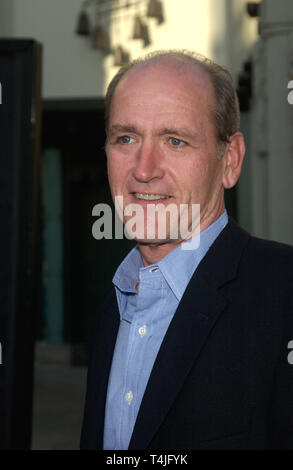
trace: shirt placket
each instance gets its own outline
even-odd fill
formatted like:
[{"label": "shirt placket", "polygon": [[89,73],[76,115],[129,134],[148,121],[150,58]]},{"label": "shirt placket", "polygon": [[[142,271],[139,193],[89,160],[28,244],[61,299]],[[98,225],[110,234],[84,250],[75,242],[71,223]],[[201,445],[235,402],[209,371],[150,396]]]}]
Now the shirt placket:
[{"label": "shirt placket", "polygon": [[120,441],[123,441],[123,436],[129,435],[129,429],[134,427],[137,414],[138,402],[138,393],[140,384],[141,372],[143,369],[148,336],[151,332],[152,324],[147,315],[148,311],[147,300],[147,296],[149,291],[151,279],[149,271],[144,273],[140,280],[140,286],[138,294],[136,306],[134,311],[130,329],[129,340],[124,378],[123,397],[123,411]]}]

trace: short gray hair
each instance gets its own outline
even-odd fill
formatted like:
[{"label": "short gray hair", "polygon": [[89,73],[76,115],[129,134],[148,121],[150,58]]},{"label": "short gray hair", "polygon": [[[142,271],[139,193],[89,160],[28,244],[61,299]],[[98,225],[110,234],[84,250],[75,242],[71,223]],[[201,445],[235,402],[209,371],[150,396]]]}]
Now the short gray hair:
[{"label": "short gray hair", "polygon": [[120,81],[128,71],[138,65],[160,60],[181,61],[189,63],[199,67],[209,75],[214,90],[215,102],[214,116],[217,140],[219,145],[219,154],[222,154],[225,147],[232,135],[239,130],[240,124],[240,115],[239,104],[237,94],[233,84],[232,78],[228,70],[209,59],[201,55],[191,51],[183,50],[164,50],[150,53],[143,57],[136,59],[121,67],[111,81],[108,87],[105,99],[105,118],[106,132],[108,128],[111,103],[117,86]]}]

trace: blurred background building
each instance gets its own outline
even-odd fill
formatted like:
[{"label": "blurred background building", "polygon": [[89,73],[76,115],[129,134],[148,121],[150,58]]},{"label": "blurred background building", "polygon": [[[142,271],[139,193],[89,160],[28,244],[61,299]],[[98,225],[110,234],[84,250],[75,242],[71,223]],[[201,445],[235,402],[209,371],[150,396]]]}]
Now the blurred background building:
[{"label": "blurred background building", "polygon": [[[103,120],[105,91],[110,80],[121,64],[157,49],[189,49],[205,55],[229,69],[238,90],[241,108],[241,129],[246,139],[247,151],[242,175],[236,188],[227,193],[227,210],[241,225],[255,235],[293,244],[292,208],[293,204],[293,139],[292,135],[293,109],[288,100],[288,84],[293,78],[293,5],[290,0],[253,2],[242,0],[64,0],[0,0],[0,41],[1,48],[0,80],[4,97],[3,76],[8,48],[24,39],[31,39],[40,44],[41,52],[33,57],[39,71],[39,108],[35,139],[39,142],[36,153],[39,164],[35,183],[39,188],[39,203],[35,207],[40,246],[35,268],[41,289],[40,302],[33,295],[34,400],[32,434],[32,448],[53,449],[78,449],[84,393],[89,340],[94,316],[107,291],[111,288],[111,279],[118,264],[133,245],[129,240],[95,240],[92,236],[92,208],[97,202],[111,203],[107,180],[104,146],[105,137]],[[6,447],[28,447],[30,439],[30,426],[26,428],[27,438],[14,441],[12,423]],[[30,415],[29,380],[25,408]],[[15,324],[23,313],[15,309]],[[5,361],[5,344],[3,344],[3,366]],[[32,111],[37,103],[32,99]],[[5,168],[5,154],[1,156]],[[16,387],[15,382],[10,382],[10,387]]]}]

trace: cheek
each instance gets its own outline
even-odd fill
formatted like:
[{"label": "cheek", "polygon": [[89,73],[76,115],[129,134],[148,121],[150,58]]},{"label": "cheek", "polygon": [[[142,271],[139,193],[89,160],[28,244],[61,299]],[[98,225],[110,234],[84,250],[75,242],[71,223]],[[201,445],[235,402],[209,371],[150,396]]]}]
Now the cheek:
[{"label": "cheek", "polygon": [[207,178],[208,167],[199,163],[189,164],[191,165],[185,165],[184,169],[180,172],[180,176],[179,176],[181,183],[183,191],[187,191],[191,193],[195,192],[198,193],[199,189],[204,185]]},{"label": "cheek", "polygon": [[197,162],[190,165],[186,165],[184,170],[178,173],[178,177],[177,182],[180,178],[180,183],[181,189],[186,195],[186,197],[192,198],[195,203],[201,203],[207,198],[211,195],[211,191],[216,185],[217,177],[218,173],[216,165],[211,165],[206,162],[205,160],[201,161],[198,160]]}]

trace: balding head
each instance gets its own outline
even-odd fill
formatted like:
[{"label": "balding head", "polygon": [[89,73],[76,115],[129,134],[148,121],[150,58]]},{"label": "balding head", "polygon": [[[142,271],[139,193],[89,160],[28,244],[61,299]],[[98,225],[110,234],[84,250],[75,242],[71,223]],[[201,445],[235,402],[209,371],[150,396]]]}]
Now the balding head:
[{"label": "balding head", "polygon": [[109,84],[106,96],[105,119],[107,132],[112,100],[119,82],[135,69],[138,70],[144,67],[154,65],[159,63],[167,65],[172,68],[175,67],[179,77],[181,73],[190,73],[191,75],[195,72],[211,84],[214,102],[211,112],[215,127],[215,131],[220,148],[220,153],[225,143],[229,142],[229,137],[238,131],[240,123],[240,116],[238,99],[229,72],[217,64],[202,56],[188,51],[173,50],[169,51],[159,51],[133,61],[120,69]]}]

